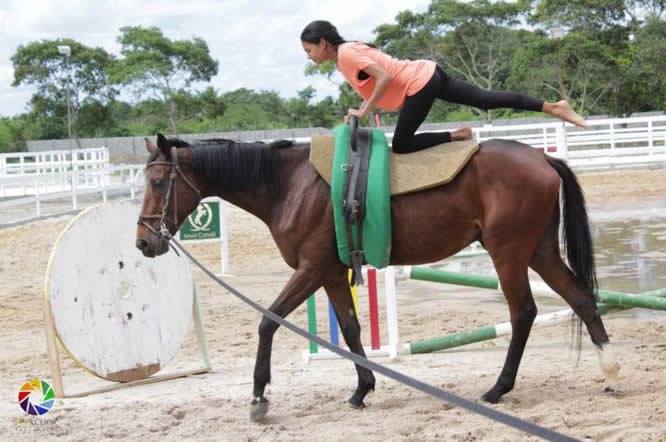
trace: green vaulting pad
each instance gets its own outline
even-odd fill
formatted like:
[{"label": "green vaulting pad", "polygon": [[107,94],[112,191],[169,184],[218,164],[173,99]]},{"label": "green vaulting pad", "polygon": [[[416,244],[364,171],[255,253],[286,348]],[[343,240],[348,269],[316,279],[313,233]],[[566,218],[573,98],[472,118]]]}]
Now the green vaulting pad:
[{"label": "green vaulting pad", "polygon": [[[362,243],[365,259],[368,264],[380,269],[386,267],[389,263],[391,251],[391,202],[388,143],[383,132],[373,128],[372,133],[371,150],[366,205],[366,215],[363,221],[363,234]],[[350,132],[349,126],[341,125],[334,130],[335,144],[331,182],[331,195],[333,204],[338,253],[341,261],[347,265],[351,265],[349,254],[350,249],[348,242],[345,223],[343,202],[345,197],[344,191]],[[353,231],[354,241],[357,241],[357,230],[354,226]]]}]

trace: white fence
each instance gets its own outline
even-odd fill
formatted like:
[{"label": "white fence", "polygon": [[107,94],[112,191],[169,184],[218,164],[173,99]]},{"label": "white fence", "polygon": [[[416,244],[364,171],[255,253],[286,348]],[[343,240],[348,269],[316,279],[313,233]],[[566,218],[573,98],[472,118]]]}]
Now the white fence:
[{"label": "white fence", "polygon": [[591,120],[587,122],[591,128],[583,129],[571,125],[556,122],[544,124],[494,127],[488,126],[473,129],[475,137],[479,142],[494,138],[513,139],[547,151],[552,155],[565,159],[574,169],[583,170],[647,166],[662,166],[666,164],[666,116],[619,119]]},{"label": "white fence", "polygon": [[[551,155],[567,160],[570,166],[576,170],[586,170],[637,167],[666,167],[666,116],[588,120],[589,129],[582,129],[566,123],[555,121],[548,123],[517,125],[505,125],[499,126],[487,125],[472,128],[475,139],[480,142],[495,138],[515,140],[547,152]],[[298,142],[310,142],[308,137],[294,139]],[[392,139],[393,133],[386,133],[387,138]]]},{"label": "white fence", "polygon": [[[99,182],[103,175],[99,173],[110,166],[108,149],[103,148],[67,151],[52,151],[33,153],[13,153],[0,155],[0,197],[11,197],[70,190],[73,184],[79,187],[99,187],[103,184]],[[75,171],[78,179],[76,183],[72,183],[70,173]]]},{"label": "white fence", "polygon": [[[135,198],[136,191],[143,185],[143,165],[112,165],[109,160],[109,151],[105,148],[68,151],[53,151],[34,153],[16,153],[0,155],[0,225],[9,225],[38,218],[43,215],[43,203],[47,203],[51,206],[49,215],[78,210],[80,198],[89,195],[101,195],[101,200],[106,201],[109,194],[128,193],[130,198]],[[71,205],[65,201],[71,200]]]},{"label": "white fence", "polygon": [[[20,215],[21,219],[33,219],[42,216],[42,203],[49,202],[63,208],[62,200],[71,199],[71,210],[77,210],[79,196],[98,194],[106,202],[108,192],[128,193],[130,198],[135,198],[137,190],[142,190],[144,165],[126,165],[114,166],[110,164],[108,150],[104,148],[68,151],[54,151],[0,155],[0,214],[4,215],[20,206],[24,208]],[[475,138],[480,142],[493,138],[516,140],[545,151],[554,156],[566,159],[575,170],[586,170],[637,167],[666,167],[666,115],[620,119],[589,120],[590,129],[583,129],[556,121],[551,123],[501,126],[488,125],[473,128]],[[7,216],[1,216],[0,225],[6,224]],[[295,138],[300,142],[309,142],[310,138]],[[387,133],[387,137],[392,138],[393,133]],[[9,224],[17,222],[13,218]],[[25,210],[26,205],[33,209]]]}]

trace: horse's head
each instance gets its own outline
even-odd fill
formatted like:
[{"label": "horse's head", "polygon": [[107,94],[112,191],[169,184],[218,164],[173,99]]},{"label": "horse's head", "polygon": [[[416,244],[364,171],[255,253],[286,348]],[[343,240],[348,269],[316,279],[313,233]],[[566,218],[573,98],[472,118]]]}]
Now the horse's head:
[{"label": "horse's head", "polygon": [[[201,198],[198,181],[194,173],[191,150],[172,147],[169,142],[162,134],[157,134],[157,147],[146,138],[146,146],[150,155],[146,167],[146,183],[143,203],[138,222],[136,245],[146,257],[153,257],[161,255],[168,251],[168,243],[170,236],[175,234],[184,220],[197,206]],[[181,147],[186,147],[186,143],[181,143]]]}]

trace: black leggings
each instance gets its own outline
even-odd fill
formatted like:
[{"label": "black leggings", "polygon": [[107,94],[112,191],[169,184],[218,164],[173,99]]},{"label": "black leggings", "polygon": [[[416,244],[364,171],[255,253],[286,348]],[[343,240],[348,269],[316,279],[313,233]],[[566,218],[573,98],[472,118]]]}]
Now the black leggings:
[{"label": "black leggings", "polygon": [[436,98],[450,102],[472,106],[485,110],[497,108],[511,108],[534,111],[542,111],[544,101],[515,92],[497,91],[483,89],[465,81],[450,76],[438,66],[437,66],[432,78],[419,92],[412,96],[407,96],[399,115],[392,142],[393,151],[397,153],[410,153],[451,141],[451,132],[425,133],[414,134],[426,118]]}]

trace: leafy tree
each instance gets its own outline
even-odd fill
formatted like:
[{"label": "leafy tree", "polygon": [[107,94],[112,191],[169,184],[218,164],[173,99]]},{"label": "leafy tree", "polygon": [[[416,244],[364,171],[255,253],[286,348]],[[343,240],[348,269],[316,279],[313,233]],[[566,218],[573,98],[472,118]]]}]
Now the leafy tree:
[{"label": "leafy tree", "polygon": [[396,57],[406,59],[413,59],[424,56],[428,56],[431,51],[427,48],[431,47],[438,34],[430,20],[433,14],[429,11],[423,14],[416,14],[410,11],[405,11],[398,13],[395,19],[396,23],[392,24],[382,24],[375,29],[376,36],[375,43],[386,52]]},{"label": "leafy tree", "polygon": [[286,101],[285,105],[285,109],[289,116],[288,126],[301,127],[330,127],[342,119],[337,109],[336,103],[331,97],[327,97],[318,103],[313,103],[313,99],[316,91],[311,85],[297,92],[297,96]]},{"label": "leafy tree", "polygon": [[[118,91],[109,85],[106,71],[113,61],[113,57],[101,48],[92,48],[70,39],[60,39],[56,40],[35,42],[19,46],[16,52],[11,58],[14,69],[14,80],[11,86],[32,85],[38,89],[29,102],[29,107],[32,121],[41,120],[44,128],[43,135],[52,138],[63,138],[67,136],[67,102],[66,93],[69,81],[72,124],[73,136],[78,139],[79,132],[88,132],[80,118],[85,107],[92,106],[103,107],[113,100]],[[68,45],[71,49],[68,74],[65,56],[58,52],[58,45]]]},{"label": "leafy tree", "polygon": [[[657,17],[652,17],[647,20],[646,24],[636,31],[631,50],[632,58],[631,68],[628,74],[632,77],[633,95],[637,99],[634,103],[635,111],[661,110],[666,109],[666,21]],[[662,8],[665,3],[662,1]]]},{"label": "leafy tree", "polygon": [[[597,41],[587,39],[585,35],[580,33],[572,33],[563,38],[561,44],[564,96],[577,108],[582,111],[598,110],[600,102],[613,90],[613,76],[611,70],[613,59],[612,53]],[[511,74],[507,81],[507,87],[514,89],[521,89],[527,93],[540,96],[549,101],[556,101],[559,97],[559,82],[557,41],[541,35],[533,38],[516,52],[513,58]]]},{"label": "leafy tree", "polygon": [[190,40],[171,40],[164,36],[161,30],[155,27],[145,28],[138,26],[129,26],[120,29],[121,34],[118,39],[123,57],[116,63],[111,71],[111,81],[116,84],[131,87],[138,98],[149,98],[161,101],[169,118],[171,127],[174,133],[178,133],[176,103],[178,94],[191,93],[193,84],[204,81],[209,81],[218,71],[219,62],[211,58],[207,44],[202,38],[194,37]]},{"label": "leafy tree", "polygon": [[15,152],[21,152],[26,150],[26,142],[23,131],[21,119],[16,118],[0,118],[0,153]]},{"label": "leafy tree", "polygon": [[530,22],[543,24],[548,26],[559,25],[569,28],[592,32],[621,22],[625,15],[625,0],[579,0],[575,1],[565,0],[539,0],[536,9],[530,17]]},{"label": "leafy tree", "polygon": [[[584,0],[573,2],[558,0],[540,0],[530,21],[548,26],[561,25],[571,30],[563,42],[565,81],[569,86],[569,96],[574,98],[589,113],[606,113],[619,116],[647,110],[663,109],[664,83],[664,71],[666,67],[666,42],[662,29],[663,20],[659,17],[664,13],[665,4],[663,0],[604,0],[600,2]],[[536,65],[546,62],[544,58],[538,58],[538,54],[531,54]]]},{"label": "leafy tree", "polygon": [[[520,0],[514,3],[500,1],[478,0],[463,2],[455,0],[433,0],[425,13],[419,14],[404,12],[397,15],[397,25],[383,25],[377,28],[378,35],[376,41],[386,51],[401,58],[428,58],[436,61],[450,73],[486,89],[500,89],[504,78],[508,75],[512,56],[520,42],[518,31],[513,31],[509,27],[517,24],[522,16],[526,15],[530,6],[529,0]],[[486,115],[490,119],[490,114],[474,108],[479,115]]]}]

